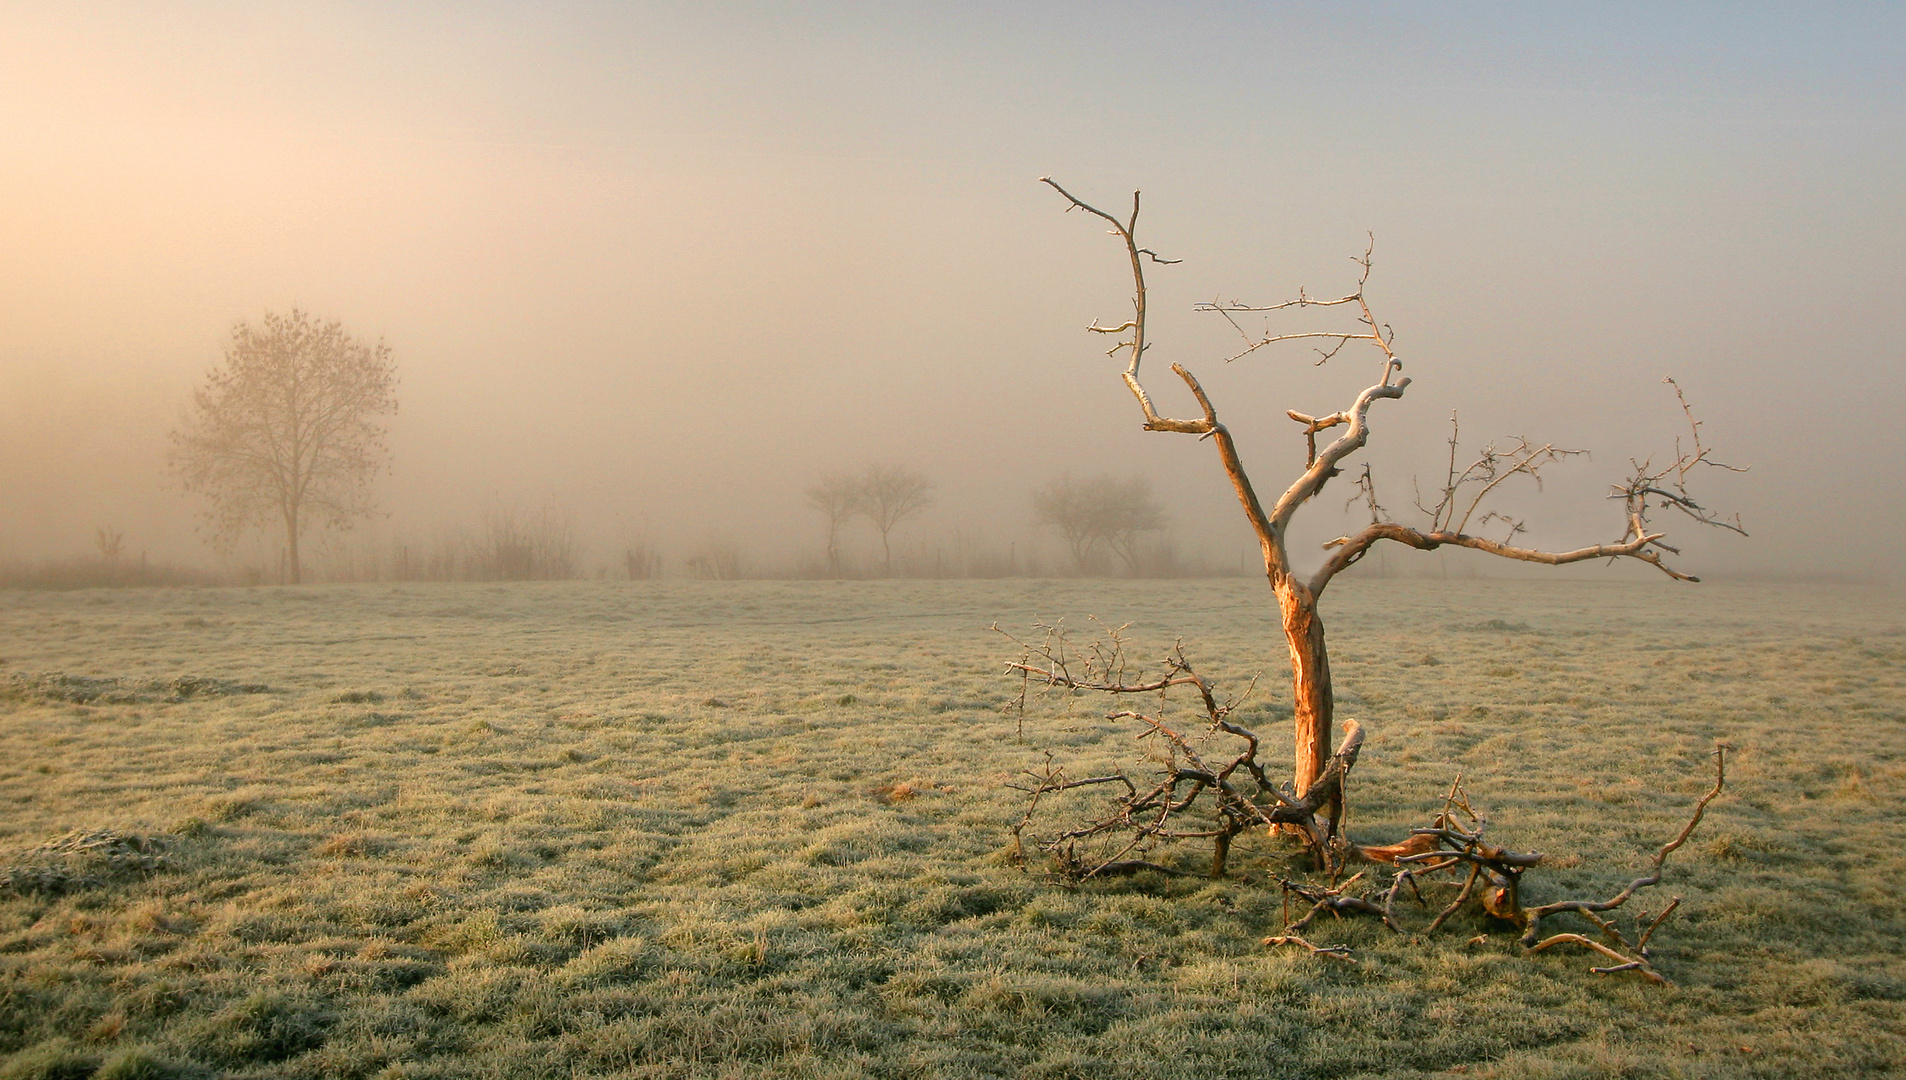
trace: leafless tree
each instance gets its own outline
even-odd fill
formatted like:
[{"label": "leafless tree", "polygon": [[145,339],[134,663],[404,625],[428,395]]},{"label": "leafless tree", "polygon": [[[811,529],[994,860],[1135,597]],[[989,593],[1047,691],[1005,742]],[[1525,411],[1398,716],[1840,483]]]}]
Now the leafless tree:
[{"label": "leafless tree", "polygon": [[[1690,475],[1707,468],[1731,469],[1713,457],[1683,396],[1680,401],[1691,433],[1670,458],[1635,460],[1630,477],[1612,492],[1624,510],[1616,540],[1563,551],[1548,551],[1516,545],[1521,523],[1489,511],[1485,501],[1511,478],[1539,479],[1543,467],[1575,452],[1524,440],[1488,445],[1466,466],[1452,435],[1450,464],[1439,496],[1421,504],[1427,523],[1419,527],[1395,521],[1379,503],[1367,468],[1358,481],[1358,499],[1371,511],[1370,525],[1330,542],[1322,566],[1306,577],[1294,565],[1285,545],[1290,522],[1369,440],[1369,412],[1376,401],[1401,399],[1409,385],[1389,327],[1378,320],[1365,293],[1371,267],[1369,249],[1356,261],[1360,271],[1354,290],[1325,300],[1305,294],[1266,306],[1218,301],[1198,306],[1231,322],[1245,341],[1234,361],[1281,342],[1303,341],[1315,345],[1322,365],[1353,344],[1371,349],[1379,368],[1376,378],[1344,409],[1322,413],[1288,412],[1307,442],[1305,469],[1267,506],[1260,498],[1230,434],[1200,382],[1181,363],[1170,366],[1196,402],[1197,414],[1185,420],[1160,414],[1140,375],[1148,349],[1145,265],[1172,263],[1140,244],[1135,235],[1140,205],[1139,192],[1123,220],[1082,201],[1049,178],[1042,178],[1075,209],[1107,222],[1123,246],[1133,278],[1132,316],[1114,325],[1088,327],[1117,340],[1107,355],[1126,355],[1122,378],[1140,408],[1144,430],[1185,434],[1212,441],[1261,549],[1265,570],[1278,605],[1291,662],[1295,724],[1294,792],[1300,798],[1318,783],[1331,756],[1333,701],[1329,663],[1317,601],[1335,576],[1361,559],[1381,540],[1425,550],[1456,546],[1516,560],[1554,565],[1597,559],[1629,558],[1653,565],[1677,580],[1698,580],[1670,567],[1665,559],[1674,553],[1656,519],[1662,511],[1676,511],[1699,523],[1742,532],[1738,519],[1724,518],[1698,503],[1687,488]],[[1258,334],[1243,329],[1239,316],[1283,313],[1311,308],[1349,312],[1355,320],[1347,326],[1287,329],[1268,323]],[[1340,427],[1342,432],[1320,448],[1317,435]],[[1500,526],[1501,540],[1469,531]]]},{"label": "leafless tree", "polygon": [[637,536],[629,539],[624,545],[623,556],[624,567],[629,580],[649,580],[661,577],[662,560],[657,544],[647,536]]},{"label": "leafless tree", "polygon": [[842,569],[838,537],[843,526],[863,510],[864,489],[861,478],[843,473],[829,473],[804,493],[809,505],[821,512],[827,521],[827,556],[829,571],[832,576],[839,577]]},{"label": "leafless tree", "polygon": [[1066,476],[1052,481],[1032,493],[1035,523],[1055,527],[1066,541],[1076,569],[1083,574],[1089,569],[1101,544],[1121,561],[1132,574],[1139,572],[1139,540],[1144,534],[1164,528],[1164,511],[1153,496],[1150,479],[1135,476],[1122,481],[1104,475],[1084,480]]},{"label": "leafless tree", "polygon": [[386,343],[356,340],[336,321],[318,321],[295,307],[287,314],[267,313],[257,327],[240,321],[233,329],[223,365],[211,370],[193,396],[180,427],[172,431],[170,464],[186,491],[206,498],[205,516],[215,542],[225,547],[251,526],[277,521],[284,529],[286,577],[294,584],[302,579],[298,541],[313,521],[341,529],[371,511],[370,481],[388,462],[386,432],[376,418],[396,412],[396,370]]},{"label": "leafless tree", "polygon": [[124,533],[110,525],[97,527],[95,535],[95,547],[100,553],[102,560],[109,563],[116,562],[122,552],[125,538]]},{"label": "leafless tree", "polygon": [[1050,482],[1032,493],[1035,524],[1052,527],[1058,530],[1068,547],[1076,570],[1082,574],[1086,571],[1100,537],[1095,527],[1094,498],[1090,486],[1067,476]]},{"label": "leafless tree", "polygon": [[933,482],[923,475],[904,466],[887,464],[877,464],[869,467],[860,479],[860,502],[858,511],[868,519],[880,533],[883,547],[884,575],[892,577],[890,534],[899,523],[916,516],[932,502]]}]

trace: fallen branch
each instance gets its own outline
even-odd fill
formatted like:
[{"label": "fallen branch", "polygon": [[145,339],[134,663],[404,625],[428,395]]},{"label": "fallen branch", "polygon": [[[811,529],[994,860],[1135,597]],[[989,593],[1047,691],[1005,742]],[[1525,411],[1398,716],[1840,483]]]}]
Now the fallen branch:
[{"label": "fallen branch", "polygon": [[[1360,872],[1339,886],[1328,888],[1286,879],[1279,880],[1285,895],[1285,925],[1287,930],[1299,930],[1306,926],[1320,913],[1328,911],[1335,917],[1348,912],[1360,912],[1377,915],[1391,931],[1401,932],[1392,920],[1389,904],[1379,905],[1361,896],[1347,895],[1347,891],[1364,877]],[[1289,917],[1289,899],[1293,894],[1312,905],[1308,913],[1294,923]]]},{"label": "fallen branch", "polygon": [[[1312,946],[1296,935],[1319,916],[1374,915],[1391,931],[1403,934],[1396,903],[1407,889],[1420,907],[1430,907],[1423,887],[1436,875],[1464,872],[1461,884],[1422,931],[1432,935],[1471,903],[1523,930],[1519,943],[1531,954],[1566,945],[1586,946],[1614,963],[1589,969],[1598,975],[1634,971],[1659,984],[1668,980],[1653,968],[1647,942],[1681,903],[1677,896],[1656,916],[1639,915],[1633,942],[1606,915],[1662,880],[1667,857],[1686,843],[1725,784],[1725,744],[1715,749],[1715,784],[1696,803],[1686,824],[1654,853],[1648,872],[1605,901],[1570,899],[1529,907],[1521,902],[1521,880],[1545,855],[1512,850],[1489,838],[1489,821],[1470,801],[1460,776],[1452,783],[1439,814],[1403,842],[1364,847],[1350,844],[1341,829],[1345,782],[1359,755],[1366,732],[1354,719],[1345,722],[1343,740],[1314,785],[1300,796],[1290,784],[1275,784],[1257,759],[1260,737],[1230,718],[1239,701],[1224,702],[1175,645],[1156,674],[1132,676],[1121,627],[1104,629],[1102,639],[1078,649],[1061,626],[1044,626],[1045,640],[1022,648],[1021,658],[1008,666],[1029,685],[1113,695],[1157,694],[1162,704],[1154,713],[1122,708],[1106,718],[1137,725],[1136,739],[1151,743],[1152,775],[1135,777],[1122,770],[1073,779],[1048,757],[1043,769],[1027,772],[1027,807],[1013,831],[1015,859],[1023,859],[1023,837],[1046,799],[1067,792],[1104,787],[1113,795],[1099,811],[1036,842],[1059,880],[1075,885],[1097,878],[1151,872],[1175,876],[1200,876],[1149,857],[1154,849],[1184,841],[1211,841],[1210,878],[1222,878],[1234,837],[1254,827],[1296,835],[1309,847],[1328,885],[1282,877],[1284,935],[1266,943]],[[1203,733],[1162,715],[1165,697],[1178,686],[1194,690],[1206,729]],[[1351,857],[1395,867],[1385,888],[1365,894],[1367,869],[1338,883],[1339,874]],[[1572,913],[1591,923],[1601,939],[1569,931],[1541,938],[1542,919]],[[1293,919],[1293,898],[1303,906]]]},{"label": "fallen branch", "polygon": [[[1666,857],[1683,845],[1700,823],[1709,804],[1725,789],[1725,743],[1715,748],[1716,775],[1713,787],[1698,800],[1686,825],[1655,853],[1649,874],[1635,879],[1611,900],[1597,902],[1564,900],[1524,910],[1525,930],[1520,942],[1531,954],[1562,944],[1582,944],[1616,961],[1614,966],[1588,969],[1596,975],[1633,970],[1662,985],[1669,981],[1653,968],[1647,941],[1681,903],[1681,897],[1673,897],[1667,907],[1650,922],[1644,912],[1637,920],[1638,927],[1645,923],[1632,947],[1615,925],[1600,914],[1619,908],[1641,890],[1661,883]],[[1560,933],[1538,941],[1541,918],[1571,912],[1587,917],[1613,944],[1609,946],[1575,933]]]},{"label": "fallen branch", "polygon": [[1319,946],[1299,936],[1288,934],[1263,938],[1261,944],[1268,946],[1296,946],[1304,948],[1312,954],[1341,960],[1351,963],[1357,963],[1348,945]]},{"label": "fallen branch", "polygon": [[[1521,874],[1542,861],[1542,854],[1514,852],[1483,840],[1487,822],[1470,808],[1458,785],[1434,826],[1413,832],[1433,839],[1437,846],[1431,851],[1399,856],[1394,862],[1411,867],[1397,875],[1464,865],[1470,870],[1461,889],[1424,932],[1432,934],[1476,895],[1488,915],[1514,923],[1524,930],[1519,942],[1530,955],[1564,945],[1582,945],[1616,962],[1612,965],[1588,969],[1597,975],[1634,971],[1659,984],[1669,983],[1652,965],[1648,942],[1682,901],[1677,896],[1652,920],[1644,911],[1637,919],[1637,934],[1633,943],[1605,913],[1621,908],[1641,890],[1661,883],[1666,858],[1687,841],[1704,817],[1707,806],[1725,789],[1725,743],[1714,749],[1716,771],[1714,784],[1696,803],[1686,824],[1654,853],[1648,874],[1634,879],[1611,899],[1601,901],[1563,900],[1525,908],[1519,900]],[[1569,931],[1541,938],[1541,921],[1550,916],[1573,913],[1592,923],[1604,941]],[[1469,815],[1471,823],[1467,829],[1455,825],[1452,814],[1458,809]],[[1400,884],[1394,880],[1390,892],[1392,901]]]},{"label": "fallen branch", "polygon": [[[1258,759],[1260,736],[1229,718],[1245,696],[1223,703],[1211,683],[1195,670],[1178,644],[1165,656],[1156,674],[1133,676],[1122,627],[1107,627],[1089,644],[1077,647],[1063,626],[1042,624],[1043,640],[1030,644],[1006,634],[1021,647],[1021,658],[1007,666],[1028,685],[1112,695],[1164,694],[1180,686],[1193,690],[1206,731],[1194,737],[1191,728],[1153,712],[1125,709],[1109,713],[1106,719],[1130,721],[1141,727],[1136,737],[1158,744],[1156,773],[1139,780],[1120,772],[1074,780],[1048,760],[1045,770],[1026,773],[1033,783],[1017,787],[1028,794],[1028,806],[1014,832],[1016,857],[1023,857],[1023,833],[1044,798],[1080,787],[1115,784],[1123,788],[1101,814],[1038,842],[1064,880],[1080,881],[1114,872],[1118,865],[1137,862],[1160,869],[1158,864],[1129,858],[1163,842],[1208,838],[1213,843],[1210,876],[1225,877],[1232,839],[1251,828],[1289,829],[1305,841],[1323,868],[1333,872],[1351,851],[1341,835],[1342,792],[1364,742],[1364,732],[1354,719],[1345,723],[1344,738],[1319,779],[1302,795],[1272,780]],[[1124,838],[1111,857],[1087,857],[1080,843],[1115,836]],[[1236,740],[1222,755],[1212,752],[1213,741],[1221,736]]]}]

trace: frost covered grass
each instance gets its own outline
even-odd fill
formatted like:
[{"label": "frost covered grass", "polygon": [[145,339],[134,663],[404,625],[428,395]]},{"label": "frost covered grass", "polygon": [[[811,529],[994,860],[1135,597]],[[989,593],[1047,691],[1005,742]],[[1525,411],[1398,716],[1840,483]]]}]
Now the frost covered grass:
[{"label": "frost covered grass", "polygon": [[1020,800],[1004,783],[1047,750],[1078,767],[1134,762],[1137,746],[1088,699],[1034,698],[1017,740],[1008,644],[986,627],[1091,615],[1123,623],[1154,653],[1180,635],[1199,668],[1235,688],[1266,673],[1242,719],[1271,732],[1288,712],[1280,644],[1261,582],[663,582],[0,593],[0,1055],[0,1076],[1030,1076],[1856,1077],[1906,1069],[1906,688],[1906,622],[1896,594],[1861,589],[1587,582],[1339,582],[1325,602],[1343,714],[1372,731],[1351,784],[1353,836],[1381,842],[1424,820],[1459,771],[1503,842],[1553,855],[1525,884],[1527,901],[1612,894],[1685,819],[1718,738],[1738,747],[1727,792],[1656,891],[1687,898],[1657,939],[1656,963],[1676,987],[1586,975],[1586,955],[1519,956],[1509,933],[1470,914],[1419,944],[1360,920],[1313,925],[1312,938],[1355,948],[1358,965],[1267,949],[1291,852],[1266,838],[1240,839],[1227,882],[1141,876],[1064,892],[1004,858]]}]

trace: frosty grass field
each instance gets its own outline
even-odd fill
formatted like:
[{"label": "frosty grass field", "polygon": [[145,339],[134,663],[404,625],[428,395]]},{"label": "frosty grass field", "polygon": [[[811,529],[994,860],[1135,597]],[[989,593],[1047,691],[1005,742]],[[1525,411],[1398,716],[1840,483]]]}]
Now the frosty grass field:
[{"label": "frosty grass field", "polygon": [[1262,836],[1241,840],[1226,882],[1143,875],[1067,892],[1005,858],[1021,797],[1004,785],[1048,749],[1078,767],[1134,762],[1142,750],[1095,699],[1034,699],[1018,740],[1007,642],[987,629],[1047,618],[1129,620],[1147,658],[1183,635],[1188,656],[1232,689],[1266,673],[1242,718],[1286,741],[1284,667],[1266,586],[1249,579],[1200,582],[688,582],[130,590],[0,595],[0,1076],[425,1076],[1632,1077],[1873,1076],[1906,1069],[1906,690],[1906,610],[1884,589],[1637,582],[1341,581],[1325,600],[1341,709],[1372,731],[1352,784],[1352,835],[1380,843],[1425,820],[1459,771],[1503,842],[1552,855],[1525,885],[1529,901],[1611,895],[1677,827],[1707,784],[1715,739],[1738,747],[1728,789],[1644,908],[1685,896],[1655,955],[1672,988],[1589,974],[1586,953],[1519,955],[1511,934],[1471,913],[1418,944],[1365,919],[1315,924],[1312,938],[1355,948],[1357,965],[1261,946],[1280,926],[1276,874],[1292,872],[1291,851]]}]

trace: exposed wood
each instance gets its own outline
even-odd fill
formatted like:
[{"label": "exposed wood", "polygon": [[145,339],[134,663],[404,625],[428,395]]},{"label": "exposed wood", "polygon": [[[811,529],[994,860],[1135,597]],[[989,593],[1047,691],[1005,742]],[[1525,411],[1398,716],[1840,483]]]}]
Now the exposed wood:
[{"label": "exposed wood", "polygon": [[[1173,264],[1140,244],[1136,236],[1141,199],[1134,191],[1130,212],[1122,219],[1080,199],[1049,177],[1040,178],[1067,201],[1067,206],[1107,222],[1125,250],[1133,285],[1131,317],[1109,326],[1093,321],[1089,331],[1116,336],[1108,355],[1126,354],[1122,378],[1140,409],[1145,430],[1211,438],[1261,550],[1265,574],[1276,598],[1291,664],[1294,717],[1293,788],[1303,795],[1317,782],[1330,755],[1334,717],[1328,653],[1316,602],[1332,579],[1385,539],[1423,551],[1455,546],[1519,561],[1558,565],[1599,558],[1630,558],[1645,562],[1680,580],[1699,580],[1669,567],[1663,556],[1675,552],[1648,523],[1651,511],[1670,507],[1701,523],[1743,532],[1737,518],[1723,518],[1697,503],[1687,490],[1687,477],[1701,465],[1739,471],[1714,459],[1678,383],[1674,387],[1689,429],[1689,446],[1677,441],[1674,459],[1664,466],[1636,460],[1631,478],[1613,493],[1625,503],[1624,533],[1618,540],[1556,552],[1516,545],[1523,523],[1487,508],[1488,499],[1516,477],[1539,483],[1543,467],[1583,453],[1519,438],[1486,445],[1474,462],[1459,470],[1459,442],[1452,430],[1448,471],[1437,503],[1417,507],[1430,519],[1427,528],[1392,521],[1377,502],[1367,465],[1358,483],[1371,511],[1371,526],[1325,545],[1332,552],[1308,580],[1297,577],[1285,544],[1289,523],[1369,441],[1369,411],[1376,401],[1401,398],[1409,386],[1390,326],[1379,322],[1368,297],[1374,241],[1355,261],[1360,271],[1354,291],[1331,300],[1312,297],[1300,289],[1297,297],[1259,306],[1236,301],[1201,304],[1196,309],[1222,315],[1246,344],[1228,363],[1283,341],[1321,342],[1316,363],[1326,363],[1352,343],[1373,347],[1381,361],[1376,381],[1359,392],[1348,408],[1320,415],[1290,409],[1288,416],[1302,427],[1307,449],[1304,469],[1267,510],[1260,500],[1229,431],[1198,379],[1180,363],[1170,365],[1196,400],[1200,415],[1187,420],[1161,414],[1141,375],[1148,350],[1146,264]],[[1240,314],[1271,315],[1310,308],[1355,312],[1353,328],[1267,328],[1255,336],[1238,323]],[[1501,541],[1467,531],[1473,521],[1477,529],[1500,524],[1506,531]],[[1320,450],[1318,433],[1339,428],[1343,431]]]},{"label": "exposed wood", "polygon": [[[1461,891],[1425,931],[1434,932],[1474,894],[1489,915],[1517,925],[1523,932],[1519,943],[1532,954],[1563,945],[1583,945],[1617,962],[1613,966],[1589,969],[1600,975],[1633,970],[1662,985],[1668,980],[1653,968],[1647,942],[1682,902],[1677,896],[1651,921],[1645,913],[1637,918],[1637,934],[1633,943],[1605,914],[1622,907],[1643,890],[1661,883],[1666,858],[1685,843],[1703,819],[1708,805],[1725,790],[1727,746],[1715,747],[1715,779],[1711,788],[1697,801],[1684,827],[1654,853],[1648,873],[1636,878],[1610,899],[1599,901],[1567,899],[1527,908],[1519,901],[1523,873],[1544,861],[1540,853],[1518,853],[1484,840],[1486,821],[1462,800],[1461,807],[1470,820],[1467,828],[1457,825],[1448,809],[1432,827],[1414,830],[1415,836],[1431,838],[1437,845],[1432,851],[1396,857],[1399,867],[1435,863],[1440,866],[1467,865],[1470,871]],[[1569,931],[1541,937],[1542,919],[1564,914],[1576,914],[1592,924],[1602,941]]]}]

